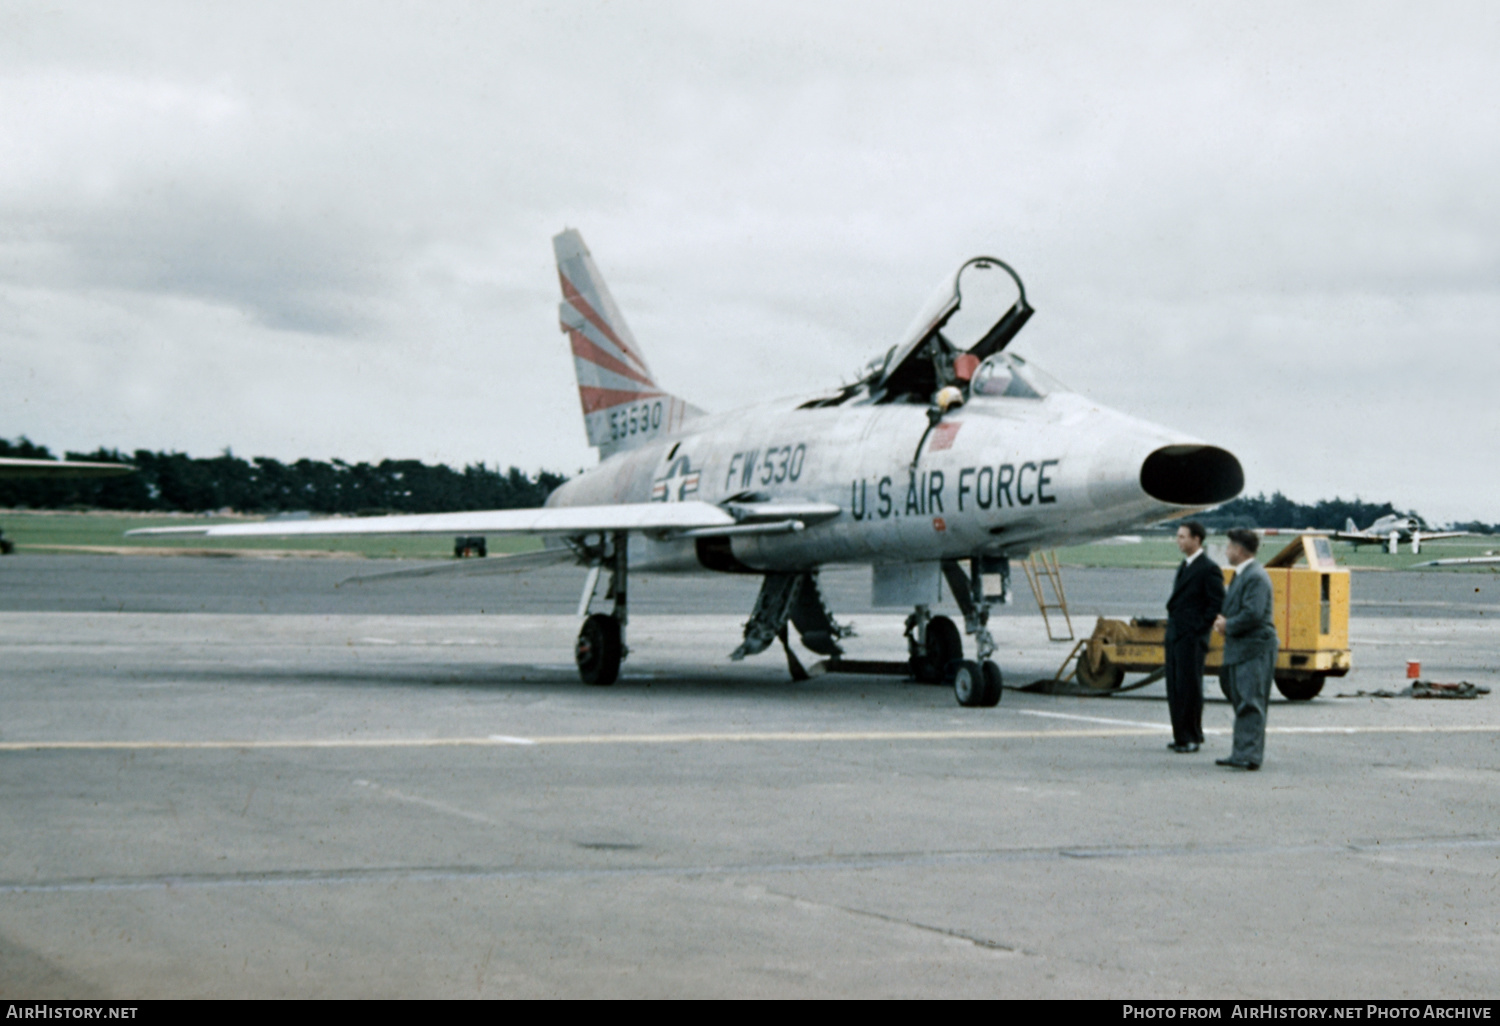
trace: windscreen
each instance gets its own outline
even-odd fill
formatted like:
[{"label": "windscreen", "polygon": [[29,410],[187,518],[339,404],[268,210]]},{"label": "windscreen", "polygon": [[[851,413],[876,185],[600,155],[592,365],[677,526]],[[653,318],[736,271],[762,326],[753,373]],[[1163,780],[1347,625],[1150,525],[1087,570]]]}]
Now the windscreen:
[{"label": "windscreen", "polygon": [[976,371],[972,380],[971,393],[976,396],[995,398],[1037,399],[1054,392],[1070,391],[1057,380],[1016,354],[1003,351],[984,361]]}]

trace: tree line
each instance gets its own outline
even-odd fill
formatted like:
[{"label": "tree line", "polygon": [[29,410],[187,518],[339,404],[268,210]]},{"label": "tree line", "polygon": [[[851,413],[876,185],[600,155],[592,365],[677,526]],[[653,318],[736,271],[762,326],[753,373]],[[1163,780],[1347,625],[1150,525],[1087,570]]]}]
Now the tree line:
[{"label": "tree line", "polygon": [[[184,454],[138,450],[128,456],[116,450],[101,448],[91,453],[67,452],[66,459],[133,464],[138,472],[115,477],[66,480],[22,479],[0,481],[0,506],[42,509],[89,508],[126,511],[198,513],[229,509],[247,513],[307,512],[352,514],[409,513],[536,507],[567,478],[546,470],[531,476],[514,466],[505,472],[474,463],[459,470],[442,464],[429,465],[417,460],[384,460],[377,464],[301,459],[287,464],[268,457],[240,458],[228,450],[216,457],[194,458]],[[13,443],[0,438],[0,457],[55,458],[47,448],[23,437]]]}]

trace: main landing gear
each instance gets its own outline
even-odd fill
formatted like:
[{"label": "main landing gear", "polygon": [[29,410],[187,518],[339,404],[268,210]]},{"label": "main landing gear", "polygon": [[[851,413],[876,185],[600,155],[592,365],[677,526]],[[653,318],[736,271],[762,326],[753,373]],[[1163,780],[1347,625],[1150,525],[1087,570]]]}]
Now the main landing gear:
[{"label": "main landing gear", "polygon": [[[952,687],[959,704],[968,707],[992,707],[1000,703],[1003,692],[1003,678],[999,666],[990,658],[996,647],[987,625],[991,602],[984,591],[982,558],[970,559],[968,574],[958,560],[945,560],[942,565],[944,576],[964,615],[965,631],[976,638],[977,660],[963,659],[962,641],[956,626],[947,616],[932,616],[928,605],[918,605],[906,622],[911,671],[914,679],[924,683],[942,683]],[[1002,578],[1009,566],[1001,566]]]},{"label": "main landing gear", "polygon": [[[621,664],[628,651],[624,642],[625,626],[627,622],[627,583],[628,579],[627,536],[625,532],[615,532],[612,539],[612,552],[607,552],[589,571],[578,613],[585,618],[575,645],[575,659],[581,679],[588,685],[611,686],[618,678]],[[613,612],[588,614],[597,586],[603,562],[610,563],[611,577],[606,597],[613,600]]]}]

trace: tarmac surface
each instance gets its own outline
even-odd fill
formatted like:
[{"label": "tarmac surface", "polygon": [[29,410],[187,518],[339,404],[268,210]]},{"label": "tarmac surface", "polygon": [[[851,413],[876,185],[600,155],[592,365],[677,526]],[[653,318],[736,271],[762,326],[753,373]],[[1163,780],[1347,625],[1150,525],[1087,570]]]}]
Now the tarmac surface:
[{"label": "tarmac surface", "polygon": [[[384,561],[19,556],[0,560],[0,990],[4,998],[259,996],[822,996],[1495,998],[1500,991],[1500,696],[1452,702],[1332,697],[1404,684],[1405,661],[1420,658],[1426,679],[1500,684],[1500,621],[1489,574],[1357,574],[1353,673],[1310,703],[1272,702],[1266,764],[1258,774],[1221,769],[1231,712],[1208,681],[1207,744],[1197,756],[1172,755],[1161,685],[1112,698],[1063,698],[1008,691],[998,709],[960,709],[948,690],[882,677],[824,676],[793,684],[777,651],[730,664],[756,581],[635,579],[626,676],[612,689],[580,685],[570,664],[580,572],[332,588],[348,575],[393,568]],[[1083,633],[1092,613],[1158,615],[1171,571],[1068,571],[1064,577]],[[1051,675],[1069,646],[1049,643],[1027,594],[995,619],[1008,682]],[[825,580],[834,607],[860,629],[851,656],[900,658],[902,616],[869,610],[865,575],[833,570]]]}]

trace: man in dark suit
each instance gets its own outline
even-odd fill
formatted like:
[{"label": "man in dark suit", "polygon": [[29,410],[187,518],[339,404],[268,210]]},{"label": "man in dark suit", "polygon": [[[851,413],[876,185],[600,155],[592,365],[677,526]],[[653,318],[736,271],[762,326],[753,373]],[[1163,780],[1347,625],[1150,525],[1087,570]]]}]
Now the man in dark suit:
[{"label": "man in dark suit", "polygon": [[1255,559],[1260,537],[1250,530],[1236,529],[1229,531],[1228,559],[1236,573],[1213,629],[1225,636],[1221,687],[1235,710],[1233,750],[1229,758],[1216,760],[1218,765],[1257,771],[1263,760],[1266,714],[1279,646],[1273,618],[1273,589],[1268,575]]},{"label": "man in dark suit", "polygon": [[1207,533],[1202,524],[1192,520],[1177,528],[1176,542],[1185,559],[1178,569],[1172,593],[1167,603],[1168,617],[1165,644],[1167,689],[1174,739],[1169,748],[1178,753],[1196,752],[1203,741],[1202,726],[1202,676],[1212,625],[1221,608],[1225,593],[1221,569],[1207,555],[1202,546]]}]

